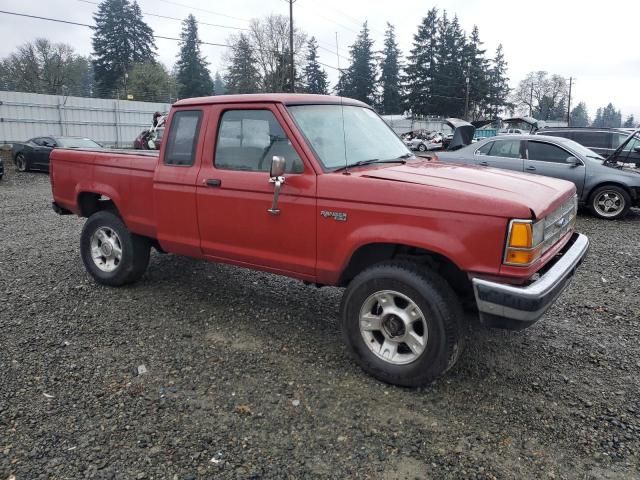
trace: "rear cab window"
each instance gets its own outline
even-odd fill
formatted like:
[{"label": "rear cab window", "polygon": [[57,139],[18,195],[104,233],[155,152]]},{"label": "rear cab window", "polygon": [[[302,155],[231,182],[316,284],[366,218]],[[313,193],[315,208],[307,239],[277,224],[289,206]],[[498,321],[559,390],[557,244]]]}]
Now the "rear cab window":
[{"label": "rear cab window", "polygon": [[164,164],[173,166],[192,166],[194,163],[202,119],[202,110],[180,110],[174,113],[169,129],[165,153],[164,154]]}]

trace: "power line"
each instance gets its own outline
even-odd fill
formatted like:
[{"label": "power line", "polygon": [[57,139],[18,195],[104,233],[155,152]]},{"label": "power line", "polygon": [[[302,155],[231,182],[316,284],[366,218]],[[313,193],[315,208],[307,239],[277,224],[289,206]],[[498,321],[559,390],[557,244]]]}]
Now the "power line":
[{"label": "power line", "polygon": [[174,1],[168,0],[157,0],[165,3],[190,9],[204,12],[224,17],[241,21],[245,22],[249,22],[250,20],[243,18],[228,15],[202,8],[180,3]]},{"label": "power line", "polygon": [[[199,25],[203,25],[222,28],[240,30],[248,31],[248,28],[237,27],[225,25],[209,23],[208,22],[198,21]],[[183,22],[184,19],[163,15],[142,11],[141,13],[146,16],[150,16],[165,19],[175,20],[176,21]],[[100,3],[95,1],[87,0],[77,0],[81,2],[94,5],[99,5]]]},{"label": "power line", "polygon": [[[66,20],[56,19],[48,17],[37,16],[33,15],[6,11],[0,9],[0,14],[5,14],[41,20],[73,25],[86,27],[93,29],[96,28],[92,25],[76,22]],[[203,41],[199,40],[200,44],[223,47],[229,47],[228,45],[224,44]],[[182,41],[178,38],[156,35],[154,33],[154,38],[176,41]]]}]

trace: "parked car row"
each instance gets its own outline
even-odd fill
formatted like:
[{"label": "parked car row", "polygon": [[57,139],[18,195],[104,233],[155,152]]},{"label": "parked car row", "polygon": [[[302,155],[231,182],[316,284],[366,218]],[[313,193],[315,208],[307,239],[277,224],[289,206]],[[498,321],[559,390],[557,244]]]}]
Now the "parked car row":
[{"label": "parked car row", "polygon": [[[632,206],[640,206],[640,170],[619,165],[616,154],[607,159],[574,141],[560,136],[538,135],[509,135],[488,138],[462,148],[454,152],[444,152],[437,154],[440,161],[493,167],[520,172],[531,173],[568,180],[575,184],[580,204],[586,206],[595,216],[606,219],[615,219],[623,217]],[[628,137],[627,145],[620,145],[620,151],[624,154],[628,145],[636,144],[638,132]]]}]

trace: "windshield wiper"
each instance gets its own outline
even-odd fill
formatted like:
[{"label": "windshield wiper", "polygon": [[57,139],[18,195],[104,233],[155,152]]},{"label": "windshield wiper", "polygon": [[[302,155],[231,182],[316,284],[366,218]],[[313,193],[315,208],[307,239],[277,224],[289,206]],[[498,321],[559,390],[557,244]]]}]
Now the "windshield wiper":
[{"label": "windshield wiper", "polygon": [[397,158],[384,160],[378,159],[372,159],[359,161],[352,164],[346,165],[333,170],[333,172],[337,172],[345,170],[349,168],[357,167],[374,164],[378,164],[397,163],[406,164],[406,154]]}]

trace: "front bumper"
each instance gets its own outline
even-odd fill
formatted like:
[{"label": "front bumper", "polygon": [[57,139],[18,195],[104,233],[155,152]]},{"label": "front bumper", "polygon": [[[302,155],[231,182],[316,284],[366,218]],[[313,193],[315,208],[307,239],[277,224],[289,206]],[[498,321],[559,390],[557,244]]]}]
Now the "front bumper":
[{"label": "front bumper", "polygon": [[515,286],[476,278],[472,279],[475,297],[481,320],[486,324],[511,328],[523,328],[537,321],[553,303],[569,284],[576,270],[585,257],[589,246],[589,239],[584,235],[575,232],[571,239],[546,268],[545,272],[534,282],[526,286]]}]

